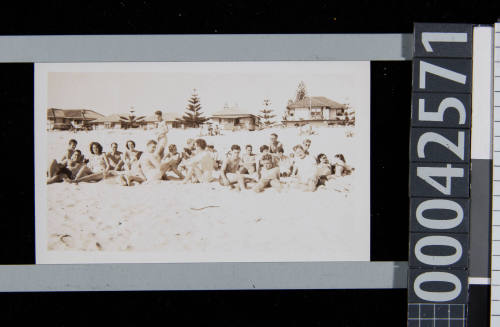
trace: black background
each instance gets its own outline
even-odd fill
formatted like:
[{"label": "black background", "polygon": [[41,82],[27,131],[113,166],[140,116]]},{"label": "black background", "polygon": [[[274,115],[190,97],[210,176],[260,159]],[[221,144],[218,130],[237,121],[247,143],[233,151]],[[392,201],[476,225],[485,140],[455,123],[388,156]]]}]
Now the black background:
[{"label": "black background", "polygon": [[[128,34],[251,33],[412,33],[414,22],[452,22],[494,24],[500,12],[499,4],[493,1],[484,3],[428,1],[403,5],[398,1],[375,3],[371,1],[322,1],[317,3],[309,1],[281,4],[270,1],[259,3],[214,2],[175,4],[149,1],[91,2],[70,2],[57,1],[33,4],[20,2],[0,5],[0,35],[45,34]],[[153,322],[210,325],[246,326],[267,325],[308,326],[404,326],[406,322],[406,290],[324,290],[159,292],[122,292],[36,293],[0,294],[1,321],[15,323],[32,318],[44,320],[54,326],[86,325],[100,322],[103,317],[111,323],[125,325],[149,325]],[[372,67],[372,141],[372,239],[371,260],[408,260],[408,152],[411,85],[411,66],[409,62],[373,62]],[[0,69],[0,102],[4,115],[0,120],[1,142],[3,155],[0,198],[2,209],[0,247],[0,264],[29,264],[34,262],[33,113],[33,67],[29,64],[1,64]],[[472,326],[487,326],[487,291],[485,287],[472,289],[469,312],[474,319]]]}]

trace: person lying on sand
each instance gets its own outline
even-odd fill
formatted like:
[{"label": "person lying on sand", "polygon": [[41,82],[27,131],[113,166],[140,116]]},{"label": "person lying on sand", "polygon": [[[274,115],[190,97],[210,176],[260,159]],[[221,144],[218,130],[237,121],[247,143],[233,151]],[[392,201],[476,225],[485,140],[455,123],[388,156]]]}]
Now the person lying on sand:
[{"label": "person lying on sand", "polygon": [[336,176],[338,177],[347,175],[351,174],[354,169],[351,166],[347,165],[344,157],[343,154],[336,154],[333,159],[332,162],[333,167],[335,175]]},{"label": "person lying on sand", "polygon": [[245,174],[254,174],[256,171],[256,155],[252,153],[253,147],[252,149],[252,145],[249,144],[245,146],[246,153],[242,155],[240,173]]},{"label": "person lying on sand", "polygon": [[280,171],[279,167],[274,167],[272,155],[267,154],[261,157],[261,162],[263,166],[261,170],[260,178],[257,183],[253,188],[254,191],[258,193],[263,192],[265,188],[269,187],[273,187],[279,192],[283,189],[280,180],[279,181],[280,175]]},{"label": "person lying on sand", "polygon": [[333,168],[329,161],[327,157],[324,153],[320,153],[317,157],[316,162],[317,160],[318,170],[318,176],[329,176],[333,174]]},{"label": "person lying on sand", "polygon": [[65,165],[57,164],[55,160],[52,161],[49,167],[49,174],[53,175],[48,179],[47,184],[58,183],[63,181],[68,182],[73,182],[81,168],[84,164],[82,162],[82,155],[80,150],[75,150],[72,155],[70,159],[65,160]]},{"label": "person lying on sand", "polygon": [[231,153],[224,161],[221,168],[221,174],[219,180],[220,184],[224,186],[229,186],[232,188],[236,188],[237,190],[246,189],[245,179],[244,175],[240,173],[241,162],[240,153],[241,149],[239,145],[235,144],[231,146]]},{"label": "person lying on sand", "polygon": [[195,149],[193,153],[194,155],[189,159],[185,163],[187,170],[187,174],[185,179],[183,183],[191,182],[194,183],[206,183],[214,181],[213,174],[215,162],[210,153],[206,150],[207,144],[204,139],[199,138],[194,141]]},{"label": "person lying on sand", "polygon": [[[68,143],[68,147],[66,151],[59,162],[54,158],[49,164],[47,174],[48,179],[47,180],[47,184],[57,183],[62,182],[64,178],[69,178],[71,175],[71,171],[67,168],[67,164],[76,150],[77,141],[71,138]],[[81,157],[83,161],[83,156],[81,156]]]},{"label": "person lying on sand", "polygon": [[297,188],[306,191],[315,191],[317,186],[318,177],[317,172],[317,167],[316,160],[310,156],[306,155],[305,151],[301,145],[297,145],[293,147],[294,155],[294,159],[292,175],[294,175],[296,178],[294,185]]},{"label": "person lying on sand", "polygon": [[118,151],[118,145],[116,142],[112,142],[114,143],[111,143],[111,151],[106,153],[106,158],[107,158],[110,170],[119,171],[123,169],[124,163],[122,156],[122,152]]},{"label": "person lying on sand", "polygon": [[49,164],[47,174],[47,185],[50,184],[55,183],[59,183],[68,178],[70,178],[71,174],[71,171],[67,168],[65,164],[58,163],[54,158]]},{"label": "person lying on sand", "polygon": [[317,156],[316,160],[318,165],[317,169],[318,181],[317,186],[324,185],[325,185],[328,180],[335,178],[333,174],[333,168],[328,159],[326,155],[322,153],[321,153]]},{"label": "person lying on sand", "polygon": [[[177,152],[177,148],[175,144],[170,144],[168,147],[168,151],[165,155],[163,159],[161,161],[162,164],[165,164],[165,173],[169,171],[171,171],[175,173],[180,179],[184,178],[183,174],[179,171],[178,167],[182,159],[182,158],[181,154]],[[166,177],[165,175],[162,177]]]},{"label": "person lying on sand", "polygon": [[103,179],[108,175],[109,169],[109,165],[107,159],[105,155],[102,151],[102,146],[97,142],[92,142],[89,147],[91,154],[87,165],[82,165],[80,169],[72,182],[80,183],[78,182],[95,182],[99,181]]}]

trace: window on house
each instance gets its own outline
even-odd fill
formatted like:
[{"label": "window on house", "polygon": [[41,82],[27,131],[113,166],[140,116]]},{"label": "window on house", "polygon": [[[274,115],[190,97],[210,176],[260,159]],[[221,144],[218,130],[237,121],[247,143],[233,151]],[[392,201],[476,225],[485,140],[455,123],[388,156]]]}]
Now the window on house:
[{"label": "window on house", "polygon": [[235,124],[234,122],[235,125],[240,124],[240,120],[241,119],[237,118],[235,120]]},{"label": "window on house", "polygon": [[312,108],[311,111],[311,119],[320,119],[324,118],[322,116],[322,109],[320,108]]}]

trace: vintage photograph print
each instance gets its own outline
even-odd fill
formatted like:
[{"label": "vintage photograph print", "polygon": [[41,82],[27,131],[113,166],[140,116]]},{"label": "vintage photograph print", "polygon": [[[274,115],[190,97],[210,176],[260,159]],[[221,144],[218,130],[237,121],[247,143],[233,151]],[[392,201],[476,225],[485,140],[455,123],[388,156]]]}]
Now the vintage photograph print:
[{"label": "vintage photograph print", "polygon": [[366,61],[334,61],[330,62],[179,62],[157,63],[79,63],[35,64],[35,157],[36,263],[122,263],[366,261],[370,259],[370,63]]}]

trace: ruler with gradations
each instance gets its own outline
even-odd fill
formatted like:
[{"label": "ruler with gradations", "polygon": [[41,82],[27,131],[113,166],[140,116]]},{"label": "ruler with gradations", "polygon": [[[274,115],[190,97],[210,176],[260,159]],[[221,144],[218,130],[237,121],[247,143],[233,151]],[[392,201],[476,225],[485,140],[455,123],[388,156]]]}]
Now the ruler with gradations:
[{"label": "ruler with gradations", "polygon": [[494,75],[493,84],[494,121],[493,132],[493,170],[492,193],[492,217],[491,250],[491,326],[500,326],[500,24],[496,23],[494,29],[494,67],[493,71]]},{"label": "ruler with gradations", "polygon": [[423,23],[414,25],[414,41],[412,111],[410,139],[410,235],[408,285],[408,326],[466,326],[468,296],[470,184],[472,62],[473,26],[469,24],[433,24]]}]

